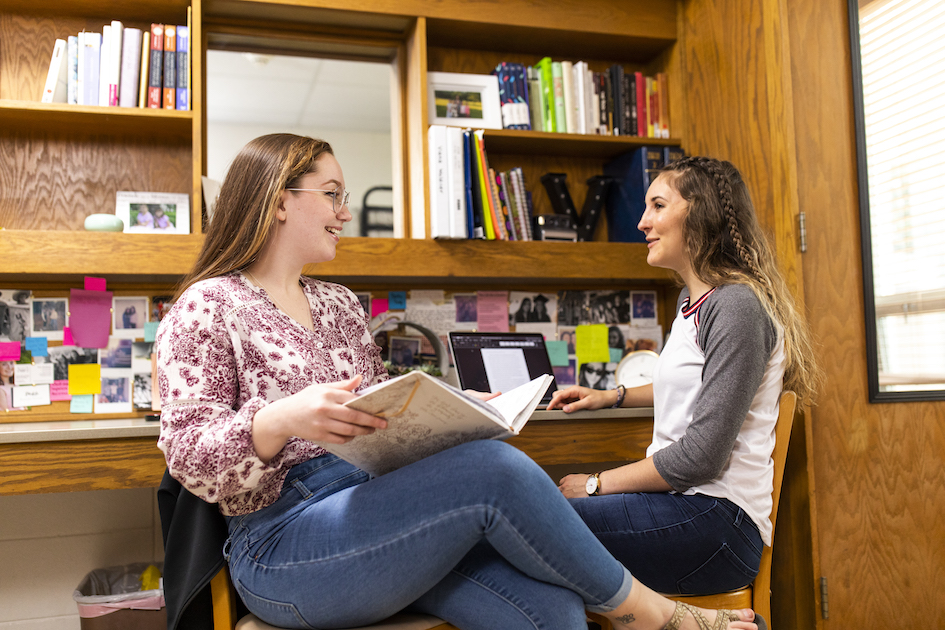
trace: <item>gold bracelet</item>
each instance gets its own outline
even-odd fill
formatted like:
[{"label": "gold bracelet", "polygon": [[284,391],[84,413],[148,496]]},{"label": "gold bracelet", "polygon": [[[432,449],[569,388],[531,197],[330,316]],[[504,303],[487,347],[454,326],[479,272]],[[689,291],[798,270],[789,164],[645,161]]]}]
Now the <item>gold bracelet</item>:
[{"label": "gold bracelet", "polygon": [[617,408],[621,407],[625,397],[626,392],[626,388],[623,384],[619,384],[616,389],[617,393],[617,399],[616,403],[611,408]]}]

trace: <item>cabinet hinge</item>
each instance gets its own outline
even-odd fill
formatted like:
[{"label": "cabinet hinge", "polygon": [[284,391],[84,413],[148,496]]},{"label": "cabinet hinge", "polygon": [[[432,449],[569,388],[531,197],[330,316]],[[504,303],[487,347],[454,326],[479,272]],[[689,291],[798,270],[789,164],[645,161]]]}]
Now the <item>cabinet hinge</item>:
[{"label": "cabinet hinge", "polygon": [[826,620],[829,618],[828,589],[827,582],[827,578],[822,576],[820,579],[821,601],[821,608],[822,618]]},{"label": "cabinet hinge", "polygon": [[798,216],[799,225],[799,229],[800,249],[801,253],[805,253],[807,249],[806,226],[806,218],[804,212],[800,212]]}]

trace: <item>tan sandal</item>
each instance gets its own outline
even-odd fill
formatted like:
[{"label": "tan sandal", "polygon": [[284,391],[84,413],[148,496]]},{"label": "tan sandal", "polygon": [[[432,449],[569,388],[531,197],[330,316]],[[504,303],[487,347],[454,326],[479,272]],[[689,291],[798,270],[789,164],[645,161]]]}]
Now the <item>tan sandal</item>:
[{"label": "tan sandal", "polygon": [[[707,618],[695,607],[687,603],[677,601],[674,612],[668,623],[664,626],[663,630],[678,630],[681,623],[687,612],[691,614],[695,620],[700,630],[723,630],[729,621],[737,621],[740,619],[736,613],[730,610],[722,609],[719,610],[714,624],[710,624]],[[759,628],[759,630],[767,630],[767,626],[763,618],[756,614],[753,621]]]}]

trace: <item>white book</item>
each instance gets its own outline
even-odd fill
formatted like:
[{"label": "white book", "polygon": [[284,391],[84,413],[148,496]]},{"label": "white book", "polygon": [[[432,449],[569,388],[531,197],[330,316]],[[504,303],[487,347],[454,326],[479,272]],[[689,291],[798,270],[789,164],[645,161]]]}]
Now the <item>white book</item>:
[{"label": "white book", "polygon": [[447,196],[446,143],[446,127],[442,125],[431,125],[428,130],[429,175],[430,181],[430,237],[435,238],[450,238],[449,215]]},{"label": "white book", "polygon": [[99,75],[98,104],[104,106],[108,106],[108,83],[106,79],[108,72],[108,62],[110,54],[110,47],[112,42],[110,25],[103,26],[102,40],[100,54]]},{"label": "white book", "polygon": [[68,45],[65,39],[56,39],[41,100],[44,103],[66,103],[68,96]]},{"label": "white book", "polygon": [[125,28],[123,34],[121,61],[119,100],[120,107],[136,107],[138,103],[140,76],[142,41],[143,34],[141,29],[133,28]]},{"label": "white book", "polygon": [[78,92],[77,96],[79,105],[99,105],[99,73],[100,67],[101,33],[84,32],[79,34],[78,67]]},{"label": "white book", "polygon": [[124,29],[122,21],[114,20],[111,23],[110,35],[111,37],[107,58],[106,74],[103,80],[107,79],[108,89],[108,102],[101,104],[112,106],[119,106],[119,97],[121,77],[121,61],[123,46],[123,33]]},{"label": "white book", "polygon": [[585,90],[586,82],[584,77],[586,70],[586,63],[580,61],[573,64],[573,84],[574,98],[572,102],[573,115],[575,122],[575,133],[582,134],[586,134],[585,103]]},{"label": "white book", "polygon": [[561,61],[561,67],[565,113],[566,121],[566,133],[577,133],[577,120],[575,116],[574,106],[575,98],[575,88],[573,78],[573,63],[569,61]]},{"label": "white book", "polygon": [[455,239],[465,239],[469,238],[465,190],[465,155],[463,143],[463,129],[458,127],[446,127],[446,155],[447,189],[446,199],[448,204],[450,236]]},{"label": "white book", "polygon": [[387,419],[388,427],[368,435],[360,435],[343,445],[319,443],[323,448],[374,476],[378,476],[460,444],[479,439],[504,439],[519,434],[554,378],[550,375],[544,375],[484,402],[421,371],[414,371],[363,390],[359,396],[344,405]]},{"label": "white book", "polygon": [[597,109],[599,103],[595,105],[594,95],[595,95],[593,73],[587,66],[586,62],[584,62],[584,82],[585,80],[584,105],[585,133],[590,134],[596,134],[598,125],[595,122],[595,113],[598,118],[600,113]]},{"label": "white book", "polygon": [[67,40],[68,64],[68,77],[67,100],[67,104],[77,104],[78,86],[78,36],[69,36]]}]

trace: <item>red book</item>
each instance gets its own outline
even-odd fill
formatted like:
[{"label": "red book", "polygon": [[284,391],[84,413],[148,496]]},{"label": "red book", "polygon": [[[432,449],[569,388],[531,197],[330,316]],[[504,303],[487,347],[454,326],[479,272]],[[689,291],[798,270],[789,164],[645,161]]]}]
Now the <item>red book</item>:
[{"label": "red book", "polygon": [[163,90],[163,108],[168,109],[176,109],[176,80],[177,74],[176,63],[177,59],[176,50],[176,43],[177,39],[176,30],[176,26],[170,24],[165,26],[164,31],[164,55]]},{"label": "red book", "polygon": [[646,87],[646,81],[641,71],[635,73],[637,96],[637,120],[638,130],[637,135],[640,137],[647,137],[648,111],[648,105]]},{"label": "red book", "polygon": [[163,62],[164,30],[163,24],[152,23],[151,27],[150,50],[150,59],[148,79],[148,100],[147,104],[149,108],[162,108]]}]

